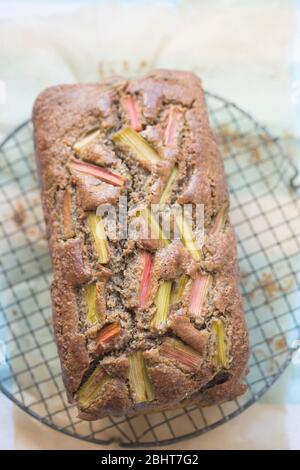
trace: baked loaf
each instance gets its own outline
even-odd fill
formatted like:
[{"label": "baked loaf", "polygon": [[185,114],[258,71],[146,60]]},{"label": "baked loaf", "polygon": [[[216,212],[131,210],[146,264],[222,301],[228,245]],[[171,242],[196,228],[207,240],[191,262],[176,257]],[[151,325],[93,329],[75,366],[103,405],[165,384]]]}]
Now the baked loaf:
[{"label": "baked loaf", "polygon": [[[239,279],[234,235],[228,217],[228,195],[221,158],[209,124],[204,95],[199,79],[191,73],[166,70],[157,70],[131,82],[116,76],[102,83],[55,86],[44,91],[36,100],[33,112],[34,133],[43,207],[53,265],[52,297],[55,335],[61,360],[63,377],[69,400],[76,403],[82,419],[93,420],[109,415],[117,416],[155,409],[169,408],[192,402],[203,406],[233,399],[245,391],[243,380],[247,369],[248,339],[238,285]],[[129,221],[135,224],[139,237],[116,236],[109,227],[109,215],[95,210],[108,204],[120,214],[119,196],[126,196]],[[195,210],[190,220],[172,211],[172,207],[185,205],[194,208],[204,204],[204,223],[205,233],[201,243],[194,233]],[[158,204],[161,214],[170,214],[172,230],[166,235],[150,204]],[[180,236],[175,237],[175,226]]]}]

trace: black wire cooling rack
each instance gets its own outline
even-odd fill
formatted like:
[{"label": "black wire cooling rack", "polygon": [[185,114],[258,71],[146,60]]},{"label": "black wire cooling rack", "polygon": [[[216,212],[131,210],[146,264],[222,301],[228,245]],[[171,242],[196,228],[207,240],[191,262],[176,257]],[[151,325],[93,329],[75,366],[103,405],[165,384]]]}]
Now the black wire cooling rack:
[{"label": "black wire cooling rack", "polygon": [[59,361],[53,337],[49,288],[51,276],[51,267],[44,232],[44,225],[38,190],[32,135],[32,126],[30,120],[20,126],[1,144],[0,211],[0,261],[1,265],[0,284],[1,301],[0,318],[0,389],[23,410],[49,426],[64,433],[93,443],[108,444],[115,442],[127,447],[166,445],[199,435],[224,423],[243,411],[265,393],[290,362],[295,340],[300,338],[299,316],[300,310],[299,292],[300,272],[300,201],[296,191],[297,171],[283,150],[279,141],[249,115],[234,105],[215,95],[207,93],[210,118],[221,148],[231,194],[231,217],[237,236],[245,313],[250,333],[251,354],[247,379],[248,389],[246,394],[233,402],[206,408],[192,406],[169,411],[153,413],[136,417],[108,418],[94,422],[85,422],[78,419],[74,408],[67,403],[62,381]]}]

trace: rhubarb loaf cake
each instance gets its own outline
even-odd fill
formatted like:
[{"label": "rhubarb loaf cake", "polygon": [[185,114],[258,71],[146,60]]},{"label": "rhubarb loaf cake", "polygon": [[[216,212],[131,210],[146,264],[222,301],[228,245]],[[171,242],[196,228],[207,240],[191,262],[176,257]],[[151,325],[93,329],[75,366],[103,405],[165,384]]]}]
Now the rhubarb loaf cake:
[{"label": "rhubarb loaf cake", "polygon": [[[196,403],[201,406],[229,401],[245,391],[243,380],[247,371],[248,337],[238,285],[239,276],[234,235],[228,216],[229,201],[222,161],[209,123],[204,94],[199,79],[191,73],[166,70],[157,70],[131,82],[116,76],[101,83],[54,86],[44,91],[36,100],[33,112],[34,134],[42,200],[53,267],[52,299],[55,336],[61,361],[63,377],[69,400],[77,405],[80,418],[88,420]],[[202,237],[195,225],[198,207],[202,208]],[[168,215],[170,230],[166,232],[162,225],[163,215]],[[191,208],[188,219],[177,210],[185,206]],[[126,213],[126,224],[120,222]]]}]

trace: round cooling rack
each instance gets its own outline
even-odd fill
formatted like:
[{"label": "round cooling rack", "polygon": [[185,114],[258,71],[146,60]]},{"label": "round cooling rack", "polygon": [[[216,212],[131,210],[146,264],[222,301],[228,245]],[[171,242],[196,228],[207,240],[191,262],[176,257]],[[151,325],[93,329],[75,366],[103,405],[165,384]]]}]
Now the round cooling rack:
[{"label": "round cooling rack", "polygon": [[49,426],[64,433],[93,443],[110,444],[117,441],[121,446],[149,446],[166,445],[199,435],[224,423],[243,411],[264,394],[289,364],[295,342],[300,336],[299,316],[300,310],[299,292],[300,270],[300,202],[295,186],[297,171],[283,150],[279,141],[249,115],[233,104],[215,95],[206,93],[210,119],[220,145],[231,195],[231,219],[236,232],[245,312],[250,334],[251,354],[247,379],[248,392],[235,401],[212,407],[200,408],[194,405],[169,411],[119,418],[107,418],[93,422],[79,421],[74,407],[68,404],[63,386],[59,362],[52,329],[50,294],[51,266],[44,234],[44,224],[38,189],[31,122],[26,122],[9,135],[0,147],[1,174],[0,179],[0,260],[1,264],[0,283],[1,308],[0,313],[0,389],[23,410]]}]

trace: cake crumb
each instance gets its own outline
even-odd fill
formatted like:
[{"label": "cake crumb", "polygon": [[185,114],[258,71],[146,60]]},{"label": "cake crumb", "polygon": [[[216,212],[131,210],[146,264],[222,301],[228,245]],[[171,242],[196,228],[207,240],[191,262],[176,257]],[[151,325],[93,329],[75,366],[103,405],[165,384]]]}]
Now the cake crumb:
[{"label": "cake crumb", "polygon": [[21,202],[22,201],[17,201],[17,203],[16,203],[13,215],[13,219],[17,226],[20,227],[25,223],[26,217],[26,212],[25,208]]},{"label": "cake crumb", "polygon": [[276,351],[281,351],[286,349],[287,346],[286,339],[283,337],[279,338],[277,338],[274,342],[274,349],[278,350]]}]

